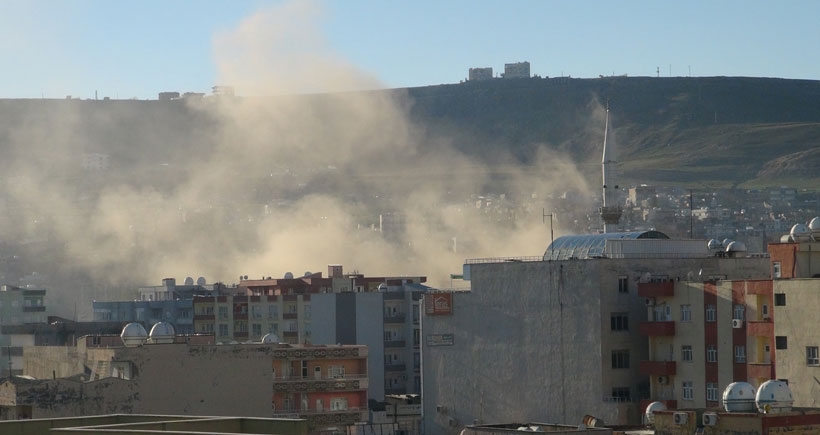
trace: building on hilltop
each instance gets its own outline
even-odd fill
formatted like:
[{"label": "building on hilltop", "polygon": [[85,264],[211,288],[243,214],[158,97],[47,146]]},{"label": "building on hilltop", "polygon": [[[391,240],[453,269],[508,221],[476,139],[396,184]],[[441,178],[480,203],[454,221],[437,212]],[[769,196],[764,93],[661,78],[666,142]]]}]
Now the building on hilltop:
[{"label": "building on hilltop", "polygon": [[505,71],[502,78],[530,78],[530,64],[527,60],[523,62],[509,63],[505,64]]},{"label": "building on hilltop", "polygon": [[[642,417],[641,400],[651,398],[650,378],[641,371],[641,361],[651,361],[648,340],[641,333],[641,322],[647,321],[646,297],[641,295],[646,284],[685,281],[702,275],[702,281],[718,277],[722,280],[761,280],[769,278],[769,259],[764,255],[749,255],[745,252],[731,253],[709,249],[706,240],[677,240],[655,231],[558,237],[540,258],[469,259],[464,266],[464,280],[471,280],[471,291],[449,294],[449,308],[433,315],[426,311],[422,318],[423,402],[424,428],[434,433],[455,433],[466,425],[502,421],[579,421],[588,413],[613,424],[639,423]],[[424,296],[424,304],[435,296],[433,292]]]},{"label": "building on hilltop", "polygon": [[469,71],[468,80],[473,81],[488,80],[493,78],[493,69],[490,67],[481,67],[479,68],[470,68]]}]

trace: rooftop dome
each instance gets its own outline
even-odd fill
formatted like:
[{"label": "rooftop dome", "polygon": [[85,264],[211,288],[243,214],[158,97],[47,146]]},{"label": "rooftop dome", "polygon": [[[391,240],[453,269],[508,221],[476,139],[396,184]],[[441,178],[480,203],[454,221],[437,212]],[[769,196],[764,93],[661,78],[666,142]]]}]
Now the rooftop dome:
[{"label": "rooftop dome", "polygon": [[152,343],[159,344],[164,344],[173,343],[175,335],[175,329],[170,323],[161,321],[153,325],[149,334],[149,338]]},{"label": "rooftop dome", "polygon": [[820,217],[815,217],[809,222],[808,227],[812,235],[812,238],[816,241],[820,241]]},{"label": "rooftop dome", "polygon": [[790,229],[790,234],[794,240],[799,242],[802,241],[809,241],[811,235],[811,231],[807,225],[803,224],[796,224]]},{"label": "rooftop dome", "polygon": [[148,334],[142,324],[138,323],[128,323],[123,329],[120,335],[124,345],[127,347],[135,347],[144,344],[147,339]]},{"label": "rooftop dome", "polygon": [[276,344],[280,342],[280,338],[275,334],[273,333],[269,333],[262,337],[262,341],[260,341],[264,344]]},{"label": "rooftop dome", "polygon": [[563,236],[556,239],[549,245],[543,257],[544,261],[554,260],[581,259],[597,258],[603,255],[604,248],[607,240],[618,239],[670,239],[667,235],[658,231],[636,231],[634,232],[606,233],[596,234],[572,235]]},{"label": "rooftop dome", "polygon": [[724,391],[722,399],[724,408],[727,412],[755,412],[755,389],[751,384],[744,382],[735,382],[728,385]]},{"label": "rooftop dome", "polygon": [[715,239],[711,239],[708,243],[708,248],[711,249],[715,250],[721,248],[721,243],[719,240]]},{"label": "rooftop dome", "polygon": [[286,272],[284,276],[284,279],[293,279],[294,276],[292,272]]},{"label": "rooftop dome", "polygon": [[388,286],[384,283],[380,283],[378,287],[378,291],[381,292],[385,292],[388,290]]}]

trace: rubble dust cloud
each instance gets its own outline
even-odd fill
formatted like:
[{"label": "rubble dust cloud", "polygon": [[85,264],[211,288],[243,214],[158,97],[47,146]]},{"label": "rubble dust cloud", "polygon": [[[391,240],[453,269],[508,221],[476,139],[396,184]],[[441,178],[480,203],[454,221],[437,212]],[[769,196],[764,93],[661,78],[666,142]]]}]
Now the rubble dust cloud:
[{"label": "rubble dust cloud", "polygon": [[[256,13],[234,29],[213,38],[220,84],[234,86],[239,96],[213,96],[166,101],[17,101],[14,110],[4,103],[0,111],[10,114],[0,131],[7,153],[4,169],[0,229],[6,242],[17,244],[21,279],[36,269],[57,311],[90,304],[90,299],[124,298],[139,285],[157,285],[165,277],[205,276],[209,282],[235,283],[238,276],[281,276],[285,273],[324,272],[327,264],[343,264],[346,272],[357,270],[368,275],[425,275],[432,286],[449,286],[449,273],[460,273],[465,258],[542,255],[549,241],[549,225],[543,222],[542,209],[552,210],[549,194],[571,190],[581,197],[591,190],[568,158],[542,147],[534,166],[488,165],[455,150],[444,133],[429,130],[411,119],[412,102],[402,90],[366,91],[381,87],[375,79],[332,53],[318,28],[322,10],[312,2],[288,2]],[[89,169],[88,157],[105,160],[104,169]],[[562,221],[555,220],[555,236],[562,234]],[[527,206],[496,207],[511,200]]]}]

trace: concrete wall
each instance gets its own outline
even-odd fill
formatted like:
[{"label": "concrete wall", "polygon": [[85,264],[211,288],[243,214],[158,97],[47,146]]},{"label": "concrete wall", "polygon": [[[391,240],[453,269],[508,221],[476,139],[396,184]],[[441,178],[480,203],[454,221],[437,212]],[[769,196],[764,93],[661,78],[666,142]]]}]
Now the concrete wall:
[{"label": "concrete wall", "polygon": [[787,338],[787,349],[775,349],[775,358],[777,377],[781,379],[787,379],[795,401],[794,406],[816,407],[820,406],[820,366],[811,366],[807,365],[806,346],[820,346],[820,336],[817,331],[817,325],[820,320],[820,279],[774,280],[774,293],[785,294],[786,306],[774,306],[775,335]]}]

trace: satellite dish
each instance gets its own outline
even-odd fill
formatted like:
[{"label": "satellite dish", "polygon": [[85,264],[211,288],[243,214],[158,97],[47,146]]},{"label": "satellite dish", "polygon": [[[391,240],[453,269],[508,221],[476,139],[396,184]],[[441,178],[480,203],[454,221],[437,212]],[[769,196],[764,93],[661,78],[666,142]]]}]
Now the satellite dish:
[{"label": "satellite dish", "polygon": [[284,279],[293,279],[293,277],[294,277],[292,272],[286,272],[284,276]]},{"label": "satellite dish", "polygon": [[193,285],[194,282],[192,277],[186,277],[185,281],[184,279],[184,284],[187,285]]},{"label": "satellite dish", "polygon": [[203,277],[199,277],[197,280],[197,285],[203,286],[206,285],[206,279]]}]

